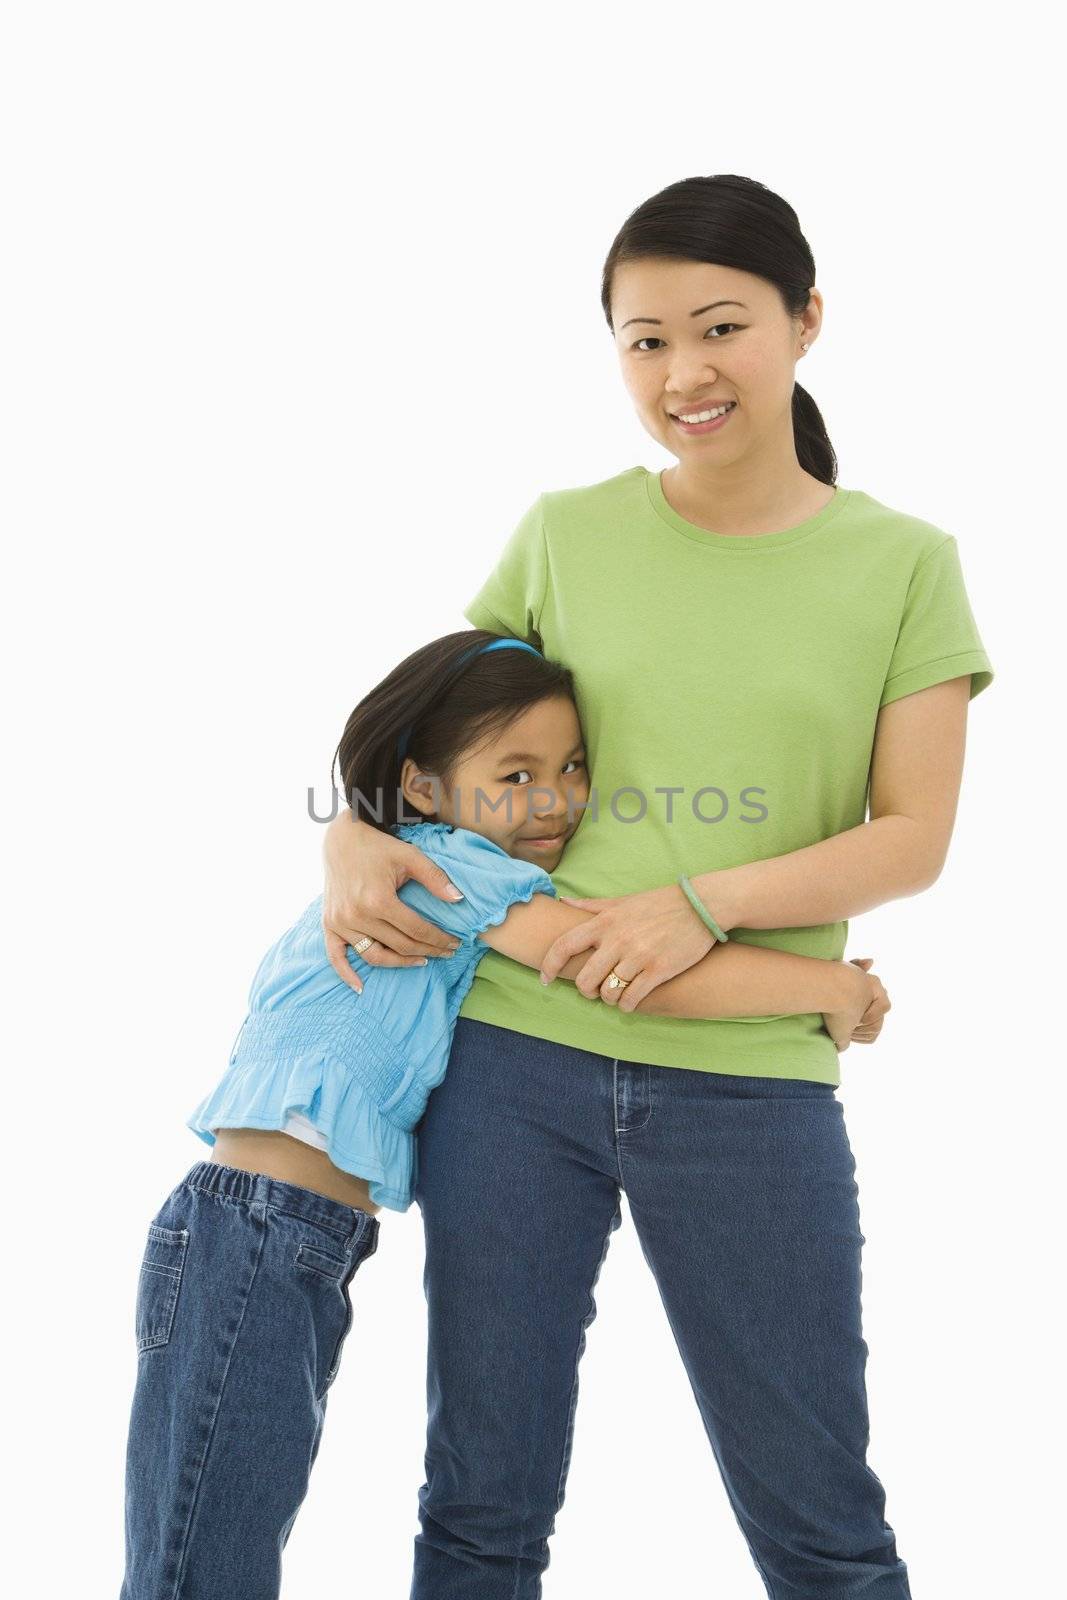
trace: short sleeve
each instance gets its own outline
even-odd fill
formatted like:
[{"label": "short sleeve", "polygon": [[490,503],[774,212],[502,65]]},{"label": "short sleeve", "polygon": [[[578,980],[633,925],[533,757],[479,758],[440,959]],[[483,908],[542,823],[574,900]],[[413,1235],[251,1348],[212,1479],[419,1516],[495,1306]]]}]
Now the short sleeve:
[{"label": "short sleeve", "polygon": [[416,912],[470,945],[486,927],[503,922],[512,903],[528,901],[538,891],[555,897],[557,891],[548,874],[535,863],[521,862],[472,830],[460,828],[419,843],[418,847],[448,874],[451,881],[462,891],[465,899],[455,902],[438,898],[416,880],[408,880],[398,891],[399,897]]},{"label": "short sleeve", "polygon": [[992,682],[993,672],[974,620],[966,591],[955,536],[949,535],[919,562],[912,575],[895,644],[879,705],[883,706],[912,693],[956,677],[971,674],[970,696],[971,700]]},{"label": "short sleeve", "polygon": [[541,647],[539,626],[547,585],[547,562],[544,533],[542,496],[529,507],[510,536],[486,582],[465,608],[463,614],[476,627],[519,638]]}]

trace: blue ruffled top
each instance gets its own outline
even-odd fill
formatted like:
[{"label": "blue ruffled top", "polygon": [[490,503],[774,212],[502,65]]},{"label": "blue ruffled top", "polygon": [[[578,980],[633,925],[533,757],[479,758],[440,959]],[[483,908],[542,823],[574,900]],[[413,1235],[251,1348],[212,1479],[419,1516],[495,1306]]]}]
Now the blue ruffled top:
[{"label": "blue ruffled top", "polygon": [[488,945],[476,937],[485,927],[503,922],[511,905],[539,892],[556,896],[551,879],[542,867],[516,859],[480,834],[444,823],[426,822],[396,826],[395,836],[420,847],[465,895],[457,902],[439,899],[415,880],[401,885],[398,894],[409,907],[462,941],[452,958],[430,959],[424,967],[378,968],[348,949],[348,959],[365,986],[359,995],[339,978],[327,959],[320,895],[268,950],[254,975],[245,1019],[224,1075],[186,1122],[208,1144],[214,1144],[217,1127],[283,1130],[289,1113],[300,1113],[321,1133],[333,1164],[367,1180],[373,1202],[402,1212],[411,1206],[417,1171],[417,1146],[413,1131],[424,1112],[429,1093],[444,1077],[457,1015]]}]

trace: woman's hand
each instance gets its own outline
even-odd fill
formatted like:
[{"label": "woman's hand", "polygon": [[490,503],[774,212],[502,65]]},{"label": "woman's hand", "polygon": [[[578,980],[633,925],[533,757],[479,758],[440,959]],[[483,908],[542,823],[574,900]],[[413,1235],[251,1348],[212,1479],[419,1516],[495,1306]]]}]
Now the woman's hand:
[{"label": "woman's hand", "polygon": [[859,969],[861,974],[856,984],[854,997],[843,1010],[822,1014],[824,1024],[839,1052],[848,1049],[850,1042],[873,1042],[880,1032],[885,1014],[892,1008],[889,997],[880,980],[870,969],[873,958],[854,958],[849,964]]},{"label": "woman's hand", "polygon": [[[541,982],[551,982],[572,957],[587,949],[593,952],[574,978],[575,987],[588,999],[599,999],[628,1013],[658,985],[683,972],[703,958],[717,941],[693,910],[680,885],[674,884],[621,897],[585,899],[560,895],[560,901],[598,914],[553,941],[541,965]],[[624,989],[607,988],[606,981],[613,968],[628,983]]]},{"label": "woman's hand", "polygon": [[417,914],[398,897],[397,888],[413,878],[441,899],[452,900],[464,898],[440,867],[415,846],[355,819],[345,808],[328,827],[324,848],[326,879],[322,920],[328,957],[336,973],[359,994],[364,986],[347,958],[347,948],[368,935],[376,942],[360,953],[364,961],[379,967],[405,967],[425,964],[427,957],[450,956],[460,941]]}]

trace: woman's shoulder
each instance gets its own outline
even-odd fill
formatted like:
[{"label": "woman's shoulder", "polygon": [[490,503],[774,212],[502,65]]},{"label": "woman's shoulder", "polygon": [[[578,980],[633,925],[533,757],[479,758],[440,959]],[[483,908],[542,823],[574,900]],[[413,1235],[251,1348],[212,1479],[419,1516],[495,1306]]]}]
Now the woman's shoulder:
[{"label": "woman's shoulder", "polygon": [[877,543],[911,561],[920,561],[954,537],[948,530],[923,517],[888,504],[857,488],[848,490],[848,502],[845,514],[839,521],[840,530],[860,534],[866,543]]},{"label": "woman's shoulder", "polygon": [[596,481],[546,490],[540,496],[545,515],[565,513],[571,509],[584,515],[599,507],[617,508],[628,500],[639,501],[645,490],[645,481],[649,474],[649,470],[640,464]]}]

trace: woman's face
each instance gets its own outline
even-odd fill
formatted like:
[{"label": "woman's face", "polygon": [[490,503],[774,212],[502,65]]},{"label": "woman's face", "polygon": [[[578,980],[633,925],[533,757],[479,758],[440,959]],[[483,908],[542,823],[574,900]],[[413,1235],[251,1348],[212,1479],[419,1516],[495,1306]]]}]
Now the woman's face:
[{"label": "woman's face", "polygon": [[[613,276],[611,311],[622,376],[644,428],[683,464],[722,466],[785,442],[792,449],[792,395],[802,340],[811,346],[821,322],[822,298],[813,286],[805,314],[789,318],[776,287],[761,277],[735,269],[686,260],[654,258],[621,264]],[[686,427],[675,418],[714,408],[723,401],[736,403],[726,416],[709,424]]]},{"label": "woman's face", "polygon": [[556,696],[533,706],[478,748],[463,755],[448,787],[418,769],[410,759],[405,761],[400,783],[408,805],[427,817],[477,832],[517,859],[535,862],[551,874],[579,823],[591,790],[580,723],[574,704],[568,696]]}]

